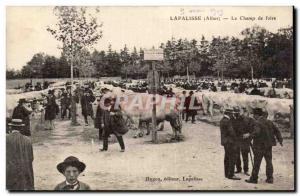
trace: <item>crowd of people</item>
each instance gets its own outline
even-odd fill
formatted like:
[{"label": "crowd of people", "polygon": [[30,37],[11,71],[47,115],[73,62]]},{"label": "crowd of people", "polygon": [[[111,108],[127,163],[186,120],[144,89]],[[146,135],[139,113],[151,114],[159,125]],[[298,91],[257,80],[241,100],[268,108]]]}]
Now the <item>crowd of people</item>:
[{"label": "crowd of people", "polygon": [[[261,79],[249,80],[251,79],[231,79],[233,80],[225,79],[224,81],[213,79],[193,79],[189,81],[185,79],[181,80],[177,80],[173,82],[177,87],[179,87],[183,88],[187,90],[199,90],[197,91],[205,90],[209,90],[214,92],[221,91],[232,91],[236,93],[247,93],[251,94],[251,90],[250,93],[246,90],[249,89],[253,89],[269,87],[280,89],[283,88],[288,88],[292,89],[293,87],[292,81],[290,79],[278,80],[274,79],[271,81],[269,81]],[[170,81],[167,82],[170,83]]]},{"label": "crowd of people", "polygon": [[[18,104],[13,111],[12,118],[9,122],[7,133],[7,190],[34,190],[33,168],[32,170],[33,154],[32,145],[29,138],[31,136],[30,121],[30,116],[37,108],[38,102],[42,103],[44,109],[45,129],[50,130],[55,129],[54,121],[60,113],[61,120],[72,120],[72,104],[81,104],[81,112],[86,126],[89,126],[89,117],[93,120],[94,126],[99,132],[99,140],[103,140],[103,146],[100,151],[108,151],[108,139],[111,135],[115,135],[120,146],[121,152],[125,152],[125,144],[122,136],[128,132],[128,128],[123,118],[121,108],[115,108],[116,98],[111,98],[105,99],[103,109],[99,103],[102,96],[110,90],[102,87],[99,98],[92,93],[95,88],[94,83],[87,82],[82,87],[78,83],[72,93],[70,83],[66,83],[64,88],[60,88],[61,92],[57,97],[54,90],[49,90],[47,95],[42,101],[35,99],[31,102],[31,109],[25,99],[20,99]],[[245,108],[234,108],[225,110],[223,118],[220,122],[221,138],[221,145],[224,146],[225,154],[224,163],[225,177],[234,180],[241,180],[235,173],[241,173],[243,168],[244,175],[251,176],[247,182],[252,183],[257,183],[259,170],[262,158],[266,159],[266,167],[267,183],[273,183],[272,146],[276,145],[275,137],[282,146],[282,138],[279,130],[271,121],[267,120],[267,113],[260,108],[253,109],[253,116],[251,119]],[[55,186],[55,190],[91,190],[87,184],[81,182],[77,179],[79,175],[85,168],[85,164],[74,157],[67,157],[63,162],[57,165],[58,171],[64,175],[67,180]],[[188,122],[190,117],[193,124],[196,120],[197,110],[190,107],[193,100],[193,106],[200,105],[194,97],[194,91],[187,93],[184,89],[183,93],[185,110],[181,113],[183,119]],[[228,86],[224,83],[218,84],[202,82],[200,86],[209,88],[213,91],[221,85],[221,90]],[[174,94],[173,89],[162,86],[158,93],[173,97]],[[249,82],[240,81],[239,83],[231,83],[231,88],[246,89]],[[253,150],[254,156],[254,160],[250,159],[253,165],[253,169],[251,175],[249,173],[249,156]],[[93,104],[96,100],[98,104],[94,114]],[[20,165],[16,171],[14,165]],[[241,165],[241,154],[243,161],[243,167]],[[258,81],[257,86],[261,85]],[[180,82],[175,85],[181,85]],[[60,105],[56,102],[59,100]]]},{"label": "crowd of people", "polygon": [[32,80],[29,81],[31,82],[27,82],[24,86],[24,92],[36,91],[40,91],[48,88],[50,84],[54,83],[55,82],[44,81],[43,83],[39,82],[35,82],[37,83],[34,85]]}]

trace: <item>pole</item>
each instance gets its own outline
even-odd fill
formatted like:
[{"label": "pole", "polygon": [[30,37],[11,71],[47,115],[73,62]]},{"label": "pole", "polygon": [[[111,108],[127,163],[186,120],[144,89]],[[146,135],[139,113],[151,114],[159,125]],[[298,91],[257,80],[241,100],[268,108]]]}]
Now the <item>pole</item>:
[{"label": "pole", "polygon": [[253,82],[254,76],[254,72],[253,74],[254,70],[253,72],[253,66],[251,66],[251,77]]},{"label": "pole", "polygon": [[252,168],[254,166],[253,157],[251,151],[253,152],[253,147],[251,142],[250,145],[250,151],[249,151],[252,165]]},{"label": "pole", "polygon": [[152,81],[153,93],[153,100],[152,117],[152,123],[153,127],[152,132],[152,142],[154,143],[158,143],[157,130],[156,131],[157,126],[156,115],[156,91],[157,91],[155,82],[156,80],[155,75],[156,77],[155,70],[155,64],[152,60],[152,69],[153,77]]}]

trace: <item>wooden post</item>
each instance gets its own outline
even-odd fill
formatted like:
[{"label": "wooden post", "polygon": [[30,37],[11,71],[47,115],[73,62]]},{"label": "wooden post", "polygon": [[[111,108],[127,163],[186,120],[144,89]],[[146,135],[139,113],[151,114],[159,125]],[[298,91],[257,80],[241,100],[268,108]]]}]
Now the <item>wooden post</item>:
[{"label": "wooden post", "polygon": [[154,143],[158,143],[157,129],[156,112],[156,95],[157,91],[156,84],[155,85],[156,77],[155,79],[156,75],[155,70],[156,70],[154,61],[152,61],[152,71],[153,77],[152,81],[153,93],[153,100],[152,117],[152,142]]}]

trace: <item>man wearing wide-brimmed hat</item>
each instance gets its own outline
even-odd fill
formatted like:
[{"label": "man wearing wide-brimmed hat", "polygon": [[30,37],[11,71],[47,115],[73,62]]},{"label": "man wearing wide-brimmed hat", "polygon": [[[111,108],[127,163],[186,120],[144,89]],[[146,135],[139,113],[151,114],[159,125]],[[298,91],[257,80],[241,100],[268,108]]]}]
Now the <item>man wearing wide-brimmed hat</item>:
[{"label": "man wearing wide-brimmed hat", "polygon": [[24,98],[20,98],[22,99],[19,99],[18,105],[14,108],[12,116],[12,119],[21,119],[25,126],[23,128],[24,131],[21,133],[27,136],[31,136],[30,127],[30,115],[32,112],[32,110],[25,105],[26,103],[26,99]]},{"label": "man wearing wide-brimmed hat", "polygon": [[79,175],[85,170],[86,166],[83,162],[79,161],[79,159],[78,158],[73,156],[69,156],[62,162],[57,165],[57,170],[65,176],[66,180],[63,182],[58,184],[55,188],[55,190],[60,191],[81,191],[90,190],[90,186],[78,180]]},{"label": "man wearing wide-brimmed hat", "polygon": [[11,126],[12,132],[6,136],[6,188],[9,190],[34,190],[34,179],[32,163],[33,161],[33,153],[32,144],[30,138],[22,134],[24,130],[25,125],[21,119],[12,119],[8,125]]},{"label": "man wearing wide-brimmed hat", "polygon": [[232,122],[233,116],[233,109],[229,108],[227,108],[224,113],[224,115],[220,122],[221,140],[221,145],[224,146],[225,153],[224,162],[225,177],[229,179],[236,180],[240,180],[240,178],[234,175],[234,170],[235,164],[237,157],[237,136],[234,130]]},{"label": "man wearing wide-brimmed hat", "polygon": [[272,184],[274,179],[273,180],[273,175],[272,152],[272,147],[276,145],[276,138],[282,147],[283,140],[279,130],[273,123],[273,122],[267,119],[267,112],[260,108],[254,108],[253,111],[255,121],[256,119],[252,134],[245,134],[243,138],[248,138],[253,139],[254,166],[252,172],[250,179],[246,180],[246,182],[251,183],[258,183],[258,176],[261,163],[262,159],[265,158],[266,164],[266,175],[267,177],[266,182]]}]

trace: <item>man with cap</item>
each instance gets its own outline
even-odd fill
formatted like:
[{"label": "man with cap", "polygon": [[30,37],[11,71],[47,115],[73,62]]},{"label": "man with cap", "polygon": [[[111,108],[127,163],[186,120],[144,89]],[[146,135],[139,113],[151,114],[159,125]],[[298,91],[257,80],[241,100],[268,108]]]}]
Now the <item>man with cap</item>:
[{"label": "man with cap", "polygon": [[243,135],[252,132],[253,126],[253,119],[250,118],[245,115],[245,111],[241,113],[239,107],[234,107],[233,111],[234,115],[233,122],[233,126],[234,130],[237,135],[238,139],[237,145],[237,159],[235,165],[237,169],[236,173],[240,173],[242,171],[241,162],[241,154],[242,156],[243,162],[243,166],[244,174],[248,176],[249,176],[249,166],[248,168],[249,162],[250,144],[250,140],[246,138],[244,140]]},{"label": "man with cap", "polygon": [[232,109],[226,109],[224,113],[224,115],[220,122],[221,140],[221,145],[224,146],[225,153],[224,162],[225,177],[229,179],[236,180],[240,180],[240,178],[235,176],[234,173],[234,169],[236,160],[237,150],[237,136],[232,125],[233,111]]},{"label": "man with cap", "polygon": [[24,125],[22,134],[23,134],[27,136],[31,136],[30,127],[30,115],[32,112],[32,110],[30,108],[26,107],[26,100],[23,98],[21,98],[18,103],[18,105],[14,108],[12,116],[12,119],[21,119],[25,126]]},{"label": "man with cap", "polygon": [[33,150],[31,141],[29,137],[23,135],[25,130],[25,125],[21,119],[12,119],[8,125],[11,126],[11,133],[6,135],[6,186],[7,190],[23,191],[26,190],[34,190],[34,179],[32,163],[33,161]]},{"label": "man with cap", "polygon": [[279,130],[273,123],[273,122],[267,119],[264,111],[260,108],[254,108],[253,111],[254,119],[256,120],[254,126],[252,134],[244,134],[244,138],[249,138],[253,139],[254,166],[252,172],[250,179],[246,180],[246,182],[251,183],[257,183],[260,166],[262,159],[265,158],[266,164],[266,175],[267,177],[266,182],[272,184],[273,182],[273,176],[272,153],[272,147],[276,145],[276,138],[282,147],[283,140],[281,134]]},{"label": "man with cap", "polygon": [[62,162],[57,165],[57,170],[65,176],[66,180],[62,182],[57,185],[56,186],[54,190],[59,191],[82,191],[91,190],[89,185],[86,184],[78,180],[79,175],[85,170],[86,166],[83,162],[79,161],[79,159],[73,156],[69,156]]}]

